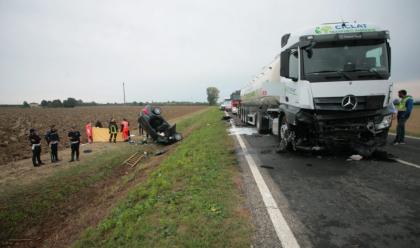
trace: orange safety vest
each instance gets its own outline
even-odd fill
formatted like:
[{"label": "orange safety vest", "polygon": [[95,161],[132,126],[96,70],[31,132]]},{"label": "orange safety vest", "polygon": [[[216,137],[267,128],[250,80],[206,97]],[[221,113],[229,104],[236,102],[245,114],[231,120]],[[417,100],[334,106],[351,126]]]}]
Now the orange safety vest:
[{"label": "orange safety vest", "polygon": [[85,125],[87,135],[90,136],[92,135],[92,129],[91,124],[86,124],[86,127]]},{"label": "orange safety vest", "polygon": [[122,121],[121,124],[122,125],[124,130],[128,130],[129,126],[129,123],[126,121]]}]

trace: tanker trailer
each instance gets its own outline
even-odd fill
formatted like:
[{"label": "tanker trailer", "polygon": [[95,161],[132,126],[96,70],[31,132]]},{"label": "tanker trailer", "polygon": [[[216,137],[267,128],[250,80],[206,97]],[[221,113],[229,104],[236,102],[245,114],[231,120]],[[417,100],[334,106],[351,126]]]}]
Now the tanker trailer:
[{"label": "tanker trailer", "polygon": [[282,86],[280,83],[280,73],[279,75],[280,68],[279,61],[280,57],[278,55],[270,64],[264,67],[262,72],[249,82],[248,85],[240,90],[240,101],[238,115],[242,122],[251,125],[256,126],[258,133],[268,133],[272,130],[274,134],[277,134],[277,129],[272,129],[274,120],[274,125],[279,114],[279,97],[282,90]]}]

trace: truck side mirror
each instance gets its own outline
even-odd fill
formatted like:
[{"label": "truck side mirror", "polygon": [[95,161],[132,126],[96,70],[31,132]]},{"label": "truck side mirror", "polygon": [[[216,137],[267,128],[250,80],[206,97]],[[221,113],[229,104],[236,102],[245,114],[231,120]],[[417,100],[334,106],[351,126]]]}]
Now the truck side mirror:
[{"label": "truck side mirror", "polygon": [[286,50],[282,52],[280,56],[280,76],[284,77],[289,78],[289,64],[290,50]]}]

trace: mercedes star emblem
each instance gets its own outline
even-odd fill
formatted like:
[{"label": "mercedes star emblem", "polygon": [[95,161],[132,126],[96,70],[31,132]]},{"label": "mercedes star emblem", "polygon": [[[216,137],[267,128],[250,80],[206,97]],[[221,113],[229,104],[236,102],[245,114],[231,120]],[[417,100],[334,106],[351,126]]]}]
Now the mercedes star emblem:
[{"label": "mercedes star emblem", "polygon": [[354,110],[357,106],[357,100],[355,96],[353,95],[348,95],[344,97],[343,98],[341,104],[344,109],[349,110]]}]

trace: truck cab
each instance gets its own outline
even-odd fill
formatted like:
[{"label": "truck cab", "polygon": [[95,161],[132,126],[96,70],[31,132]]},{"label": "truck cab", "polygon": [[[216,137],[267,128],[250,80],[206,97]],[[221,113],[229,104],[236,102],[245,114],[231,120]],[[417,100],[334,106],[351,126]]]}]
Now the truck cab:
[{"label": "truck cab", "polygon": [[287,34],[282,37],[282,48],[280,56],[280,72],[279,83],[281,87],[279,94],[279,110],[278,131],[280,142],[280,150],[299,147],[312,149],[322,147],[334,147],[338,145],[349,145],[355,150],[364,155],[369,155],[378,147],[385,144],[392,118],[387,109],[391,99],[393,84],[390,80],[391,70],[391,52],[389,31],[369,24],[344,22],[338,23],[325,24],[311,28],[297,34]]}]

